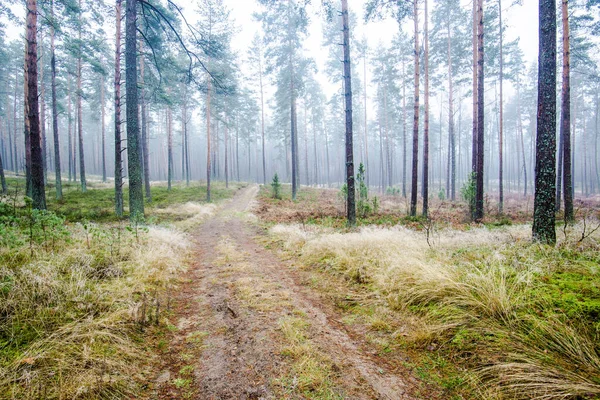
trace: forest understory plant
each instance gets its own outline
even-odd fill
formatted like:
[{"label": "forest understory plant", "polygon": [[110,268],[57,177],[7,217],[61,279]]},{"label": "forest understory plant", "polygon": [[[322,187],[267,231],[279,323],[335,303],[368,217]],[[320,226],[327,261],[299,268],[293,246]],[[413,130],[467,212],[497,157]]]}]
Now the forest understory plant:
[{"label": "forest understory plant", "polygon": [[276,225],[270,230],[275,239],[297,251],[303,263],[346,278],[381,297],[392,314],[387,323],[394,327],[394,318],[400,321],[414,321],[399,329],[409,335],[391,335],[389,340],[397,343],[400,349],[418,349],[422,354],[434,352],[468,371],[456,378],[464,383],[455,389],[485,398],[581,399],[600,395],[600,325],[596,322],[600,311],[600,291],[595,283],[600,237],[597,232],[587,237],[585,242],[578,242],[584,225],[578,224],[572,233],[555,248],[531,243],[529,239],[529,226],[509,226],[491,229],[481,227],[467,231],[443,230],[438,232],[436,246],[432,248],[412,230],[400,227],[392,228],[364,227],[359,232],[339,233],[314,228],[310,232],[295,226]]}]

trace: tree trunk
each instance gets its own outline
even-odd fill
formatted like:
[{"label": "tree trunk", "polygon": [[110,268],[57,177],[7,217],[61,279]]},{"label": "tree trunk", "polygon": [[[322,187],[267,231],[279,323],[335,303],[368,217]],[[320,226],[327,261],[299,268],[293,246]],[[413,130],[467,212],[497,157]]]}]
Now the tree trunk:
[{"label": "tree trunk", "polygon": [[[262,157],[263,179],[263,184],[267,184],[266,175],[266,163],[265,140],[265,130],[264,107],[264,97],[263,86],[262,73],[263,75],[262,68],[262,54],[259,54],[258,61],[259,59],[259,82],[260,88],[261,110],[261,129],[262,151]],[[238,174],[238,181],[239,179],[239,172]]]},{"label": "tree trunk", "polygon": [[[8,194],[8,190],[5,177],[3,161],[2,153],[0,150],[0,193],[4,195]],[[1,149],[4,150],[4,144]],[[0,127],[1,129],[1,124]]]},{"label": "tree trunk", "polygon": [[502,4],[501,0],[498,0],[499,13],[500,41],[499,58],[500,56],[499,65],[500,69],[499,88],[499,214],[503,213],[504,196],[503,179],[503,76],[503,42],[502,9]]},{"label": "tree trunk", "polygon": [[428,217],[428,203],[429,181],[429,44],[428,21],[428,0],[424,0],[424,71],[425,75],[424,80],[425,89],[424,108],[424,132],[423,155],[423,211],[422,209],[423,216]]},{"label": "tree trunk", "polygon": [[[368,142],[368,130],[367,107],[367,68],[366,49],[365,51],[363,61],[363,66],[364,88],[363,92],[364,96],[364,131],[365,153],[365,161],[366,179],[367,189],[370,184],[370,176]],[[316,155],[316,150],[315,153],[315,166],[317,162]],[[318,178],[315,172],[315,180],[319,179]],[[316,138],[315,140],[315,149],[316,147]]]},{"label": "tree trunk", "polygon": [[[29,27],[27,24],[26,29],[26,36],[24,64],[24,77],[23,81],[24,85],[24,112],[23,116],[24,124],[25,161],[26,183],[26,195],[31,198],[33,196],[32,191],[32,177],[31,166],[32,162],[30,129],[30,124],[31,122],[29,117],[30,113],[29,90],[29,40],[27,35],[29,34]],[[30,1],[27,1],[27,8],[30,4]],[[37,9],[37,4],[34,0],[34,5]],[[29,18],[29,7],[27,16]],[[37,54],[36,56],[36,64],[37,62]],[[36,97],[36,103],[37,101],[37,95]]]},{"label": "tree trunk", "polygon": [[483,218],[484,210],[484,36],[483,13],[483,0],[478,0],[478,49],[477,54],[478,58],[477,67],[477,106],[478,110],[477,115],[477,149],[476,188],[475,209],[474,220],[479,221]]},{"label": "tree trunk", "polygon": [[447,194],[450,196],[451,201],[455,201],[456,197],[455,195],[456,179],[456,160],[455,149],[456,151],[455,138],[454,111],[453,92],[453,82],[451,40],[450,18],[448,16],[447,23],[447,31],[448,39],[447,37],[448,57],[448,75],[449,97],[448,102],[449,106],[448,117],[449,151],[448,155],[450,168],[449,174],[450,176]]},{"label": "tree trunk", "polygon": [[28,116],[30,132],[31,172],[32,205],[34,209],[46,210],[46,205],[43,163],[41,143],[38,95],[38,84],[37,65],[38,61],[37,52],[37,0],[27,0],[27,34],[26,38],[27,42],[27,83],[28,89],[27,93],[28,97]]},{"label": "tree trunk", "polygon": [[211,202],[211,133],[210,128],[211,120],[210,122],[211,113],[210,109],[211,91],[211,79],[209,74],[207,72],[207,84],[206,107],[206,118],[207,140],[207,202]]},{"label": "tree trunk", "polygon": [[45,88],[44,79],[44,65],[43,42],[43,36],[42,25],[39,28],[40,37],[39,49],[39,87],[40,93],[39,97],[40,111],[40,126],[41,140],[42,158],[42,162],[44,177],[44,182],[47,186],[47,175],[48,171],[47,164],[47,149],[46,124]]},{"label": "tree trunk", "polygon": [[101,78],[101,146],[102,168],[102,179],[105,183],[107,179],[106,166],[106,150],[105,146],[106,142],[105,121],[105,88],[104,75]]},{"label": "tree trunk", "polygon": [[[292,175],[292,200],[296,200],[299,179],[298,176],[298,155],[297,126],[296,94],[294,71],[294,50],[291,41],[289,46],[290,50],[289,58],[290,80],[290,95],[291,99],[290,106],[291,133],[290,137],[291,141]],[[290,29],[292,29],[291,12],[293,6],[291,0],[288,0],[288,21]]]},{"label": "tree trunk", "polygon": [[78,32],[78,36],[79,44],[78,49],[77,72],[77,108],[78,130],[79,159],[80,173],[79,171],[82,192],[86,192],[87,188],[86,182],[85,165],[83,135],[82,96],[83,98],[82,79],[82,48],[81,44],[82,40],[82,29],[81,12],[82,1],[79,0],[79,6],[80,14]]},{"label": "tree trunk", "polygon": [[346,173],[347,195],[347,214],[348,226],[354,226],[356,222],[355,193],[354,167],[353,154],[353,137],[352,104],[351,70],[350,49],[350,32],[348,12],[348,4],[347,0],[342,0],[343,45],[344,61],[344,78],[345,100],[345,157]]},{"label": "tree trunk", "polygon": [[406,199],[406,181],[407,173],[406,169],[407,165],[407,139],[406,106],[406,80],[404,79],[405,75],[405,60],[402,56],[402,77],[403,75],[402,84],[402,125],[403,133],[402,137],[403,145],[402,172],[402,197]]},{"label": "tree trunk", "polygon": [[[140,88],[141,114],[142,122],[141,130],[142,152],[143,167],[144,189],[146,200],[149,204],[152,200],[150,186],[149,156],[148,141],[149,141],[148,134],[148,113],[146,99],[145,76],[145,65],[144,58],[142,55],[140,58],[140,79],[141,77]],[[140,49],[142,45],[142,42],[140,42]]]},{"label": "tree trunk", "polygon": [[60,147],[58,125],[58,112],[56,86],[56,66],[55,43],[55,31],[54,24],[56,23],[54,15],[54,0],[51,0],[51,60],[51,80],[52,110],[53,128],[54,150],[56,198],[59,202],[63,198],[62,191],[61,170]]},{"label": "tree trunk", "polygon": [[556,134],[556,7],[555,0],[539,0],[539,54],[537,130],[535,187],[533,234],[534,240],[553,245],[556,241],[555,222],[555,185],[556,179],[555,172]]},{"label": "tree trunk", "polygon": [[17,97],[19,84],[18,83],[19,69],[16,65],[15,70],[14,97],[13,100],[13,146],[14,150],[13,153],[14,159],[13,164],[16,176],[20,175],[19,174],[19,162],[17,144],[17,138],[18,134],[17,129]]},{"label": "tree trunk", "polygon": [[114,98],[115,118],[115,169],[114,173],[115,177],[115,212],[118,217],[123,217],[123,179],[121,139],[121,26],[122,4],[122,0],[116,0],[116,29],[115,52]]},{"label": "tree trunk", "polygon": [[143,182],[140,152],[138,110],[137,62],[137,1],[132,0],[128,0],[126,10],[126,85],[127,139],[128,170],[129,182],[129,198],[130,218],[132,222],[144,217]]},{"label": "tree trunk", "polygon": [[570,123],[570,49],[569,29],[568,8],[568,0],[562,0],[563,49],[562,93],[561,110],[561,118],[560,133],[563,153],[562,154],[563,164],[562,168],[564,189],[565,216],[565,220],[570,222],[574,220],[573,202],[573,187],[571,159],[571,144]]},{"label": "tree trunk", "polygon": [[173,159],[173,143],[172,120],[172,110],[170,106],[168,106],[167,111],[167,173],[168,191],[170,191],[172,187],[174,162]]},{"label": "tree trunk", "polygon": [[307,116],[307,110],[306,103],[304,103],[304,138],[305,160],[305,167],[306,185],[310,185],[309,165],[308,164],[308,137]]},{"label": "tree trunk", "polygon": [[229,186],[229,170],[228,143],[228,137],[229,135],[228,124],[226,120],[224,124],[225,125],[224,138],[224,160],[225,164],[224,168],[225,178],[226,188],[230,187]]},{"label": "tree trunk", "polygon": [[[477,143],[478,133],[478,104],[477,106],[478,96],[477,92],[478,88],[478,76],[477,78],[478,69],[478,0],[472,0],[473,8],[472,13],[473,17],[472,26],[472,51],[473,55],[472,62],[472,105],[473,109],[472,112],[473,116],[472,129],[472,171],[473,177],[476,172],[477,166],[477,153],[478,147]],[[475,211],[472,206],[475,204],[470,204],[471,208],[471,216],[474,217]]]},{"label": "tree trunk", "polygon": [[418,173],[418,149],[419,117],[419,76],[420,72],[419,59],[419,39],[418,16],[418,0],[413,0],[414,4],[414,41],[415,45],[414,62],[414,109],[413,132],[413,147],[412,151],[413,155],[412,164],[412,184],[411,191],[410,216],[416,216],[417,208]]}]

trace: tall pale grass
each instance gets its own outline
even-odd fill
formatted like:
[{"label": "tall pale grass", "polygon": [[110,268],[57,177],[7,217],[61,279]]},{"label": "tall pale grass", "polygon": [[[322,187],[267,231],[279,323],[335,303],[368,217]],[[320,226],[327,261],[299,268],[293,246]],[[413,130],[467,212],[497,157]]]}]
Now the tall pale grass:
[{"label": "tall pale grass", "polygon": [[[528,398],[555,399],[600,394],[600,356],[592,334],[557,317],[549,321],[527,308],[533,304],[543,307],[531,294],[538,283],[536,276],[552,268],[558,251],[530,243],[531,227],[527,225],[506,227],[501,229],[474,228],[468,231],[446,230],[436,233],[432,249],[423,234],[403,227],[387,228],[366,227],[357,232],[339,233],[318,228],[304,229],[299,225],[275,225],[270,232],[282,241],[285,247],[298,253],[305,264],[318,266],[343,275],[359,283],[366,283],[386,299],[390,308],[421,315],[429,326],[426,336],[430,340],[452,340],[453,334],[461,329],[489,339],[480,345],[482,363],[474,367],[481,382],[493,382],[507,398]],[[598,251],[598,237],[592,237],[590,246]],[[561,246],[570,246],[572,242],[565,241]]]},{"label": "tall pale grass", "polygon": [[[72,237],[52,253],[37,248],[31,256],[28,249],[0,249],[0,354],[0,399],[67,399],[130,398],[137,393],[142,373],[150,355],[145,352],[139,340],[142,326],[160,319],[160,312],[168,303],[168,291],[175,278],[185,266],[189,242],[184,234],[164,228],[152,227],[137,236],[121,228],[91,225],[71,227]],[[17,264],[9,264],[10,255],[19,259]]]}]

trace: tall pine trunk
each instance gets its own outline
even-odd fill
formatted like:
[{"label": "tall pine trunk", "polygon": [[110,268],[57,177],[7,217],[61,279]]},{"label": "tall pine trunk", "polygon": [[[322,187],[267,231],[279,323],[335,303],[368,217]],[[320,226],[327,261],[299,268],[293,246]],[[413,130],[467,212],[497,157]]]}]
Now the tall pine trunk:
[{"label": "tall pine trunk", "polygon": [[[264,99],[263,80],[262,73],[263,75],[262,66],[262,54],[259,54],[258,60],[259,62],[259,81],[260,89],[261,111],[261,130],[262,158],[263,180],[263,184],[267,185],[266,184],[267,180],[266,175],[266,162],[265,139],[265,129],[264,106]],[[238,174],[238,182],[239,180],[239,172]]]},{"label": "tall pine trunk", "polygon": [[406,80],[404,79],[405,75],[405,60],[402,56],[402,77],[403,75],[402,84],[402,125],[403,133],[402,138],[403,146],[402,169],[402,197],[406,199],[406,185],[407,169],[406,171],[407,163],[407,133],[406,110]]},{"label": "tall pine trunk", "polygon": [[571,156],[570,112],[570,47],[568,9],[568,0],[562,0],[562,6],[563,48],[562,94],[561,105],[561,113],[560,134],[562,146],[562,159],[563,163],[562,167],[564,192],[565,213],[564,211],[565,220],[570,222],[574,220],[573,200],[573,186]]},{"label": "tall pine trunk", "polygon": [[449,152],[448,156],[449,158],[448,162],[449,166],[449,177],[447,187],[447,194],[453,202],[455,199],[456,173],[455,136],[454,113],[453,90],[452,53],[451,45],[452,41],[450,25],[450,17],[447,18],[447,33],[448,69],[448,85],[449,89],[448,94],[448,120]]},{"label": "tall pine trunk", "polygon": [[31,181],[32,205],[34,209],[46,210],[46,205],[43,164],[39,113],[38,90],[38,81],[37,66],[38,62],[37,51],[37,0],[27,0],[27,56],[26,61],[27,65],[28,107],[29,132],[30,136],[31,168]]},{"label": "tall pine trunk", "polygon": [[423,216],[428,217],[429,171],[429,44],[428,21],[428,0],[424,0],[424,74],[425,95],[424,102],[424,132],[423,155],[423,211],[422,209]]},{"label": "tall pine trunk", "polygon": [[170,106],[168,106],[167,113],[167,174],[168,190],[170,191],[172,187],[174,163],[173,156],[173,142],[172,119],[172,110]]},{"label": "tall pine trunk", "polygon": [[[24,68],[23,82],[24,86],[24,112],[23,116],[24,124],[25,163],[26,181],[26,195],[31,198],[33,196],[32,189],[32,170],[31,166],[32,162],[30,128],[31,121],[29,117],[30,113],[29,84],[29,48],[30,42],[28,38],[29,32],[29,25],[26,26]],[[29,9],[30,1],[27,1],[28,13],[27,17],[29,18]],[[37,8],[35,0],[33,5]],[[36,56],[36,65],[37,63],[37,54]],[[37,101],[37,95],[36,97],[36,103]]]},{"label": "tall pine trunk", "polygon": [[539,45],[538,90],[537,134],[536,151],[535,190],[533,232],[533,239],[543,243],[552,244],[556,243],[555,220],[555,185],[556,179],[555,172],[556,134],[556,5],[555,0],[539,0]]},{"label": "tall pine trunk", "polygon": [[115,168],[114,172],[115,180],[115,212],[118,217],[123,217],[123,175],[121,137],[121,27],[122,5],[122,0],[116,0],[116,29],[115,52],[114,96],[115,124],[115,131],[114,135],[115,145]]},{"label": "tall pine trunk", "polygon": [[356,222],[355,193],[354,167],[353,154],[353,132],[352,109],[351,63],[350,56],[350,32],[347,0],[342,0],[343,45],[344,61],[344,79],[345,101],[345,154],[347,194],[347,218],[349,226],[354,226]]},{"label": "tall pine trunk", "polygon": [[145,78],[145,66],[143,55],[140,59],[140,75],[141,79],[140,86],[141,87],[140,92],[142,124],[141,130],[142,136],[141,135],[142,147],[143,170],[144,180],[144,188],[146,200],[148,202],[152,202],[150,186],[149,164],[148,133],[148,113],[146,101]]},{"label": "tall pine trunk", "polygon": [[82,26],[81,13],[82,1],[79,0],[79,10],[80,14],[79,18],[78,35],[78,39],[79,43],[78,48],[77,73],[77,122],[79,153],[80,179],[82,192],[85,192],[87,189],[85,169],[84,144],[83,141],[83,120],[82,99],[83,95],[82,82]]},{"label": "tall pine trunk", "polygon": [[477,123],[477,146],[476,169],[476,184],[475,207],[474,220],[479,221],[483,218],[484,210],[484,41],[483,8],[483,0],[477,0],[478,15],[477,56]]},{"label": "tall pine trunk", "polygon": [[502,9],[502,4],[501,0],[498,0],[499,14],[500,43],[499,54],[499,65],[500,69],[499,86],[499,214],[503,213],[504,198],[503,175],[503,103],[503,42]]},{"label": "tall pine trunk", "polygon": [[56,65],[55,42],[55,29],[54,24],[56,23],[54,15],[54,0],[51,0],[51,26],[50,30],[51,38],[51,80],[52,112],[53,128],[54,150],[55,176],[55,181],[56,199],[60,201],[63,197],[62,191],[61,168],[60,147],[58,125],[58,112],[56,86],[56,76],[57,70]]},{"label": "tall pine trunk", "polygon": [[210,104],[211,96],[211,83],[210,76],[207,72],[207,83],[206,106],[206,118],[207,140],[207,198],[207,202],[211,202],[211,132],[210,128],[211,120]]},{"label": "tall pine trunk", "polygon": [[102,176],[103,182],[106,182],[107,178],[106,165],[106,141],[105,118],[106,114],[105,109],[105,85],[104,76],[102,76],[101,79],[101,140]]},{"label": "tall pine trunk", "polygon": [[126,11],[126,92],[127,134],[127,145],[129,188],[129,198],[130,218],[133,222],[144,217],[143,183],[139,136],[138,104],[137,65],[137,1],[133,0],[127,0]]},{"label": "tall pine trunk", "polygon": [[47,149],[46,124],[45,86],[44,81],[44,65],[43,42],[43,34],[42,25],[39,28],[39,57],[38,63],[39,73],[39,89],[40,119],[41,148],[42,150],[42,161],[44,176],[44,183],[47,184]]},{"label": "tall pine trunk", "polygon": [[413,0],[414,4],[413,10],[414,16],[414,44],[415,48],[414,59],[414,115],[413,124],[412,175],[410,211],[410,216],[416,216],[417,208],[418,172],[418,150],[419,117],[419,79],[420,74],[419,57],[419,38],[418,15],[418,0]]}]

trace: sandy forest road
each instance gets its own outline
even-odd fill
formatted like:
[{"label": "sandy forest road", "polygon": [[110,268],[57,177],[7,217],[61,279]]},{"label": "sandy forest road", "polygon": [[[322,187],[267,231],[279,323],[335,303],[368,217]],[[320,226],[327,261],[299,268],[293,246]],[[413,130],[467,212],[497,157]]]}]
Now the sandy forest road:
[{"label": "sandy forest road", "polygon": [[[328,386],[328,395],[310,395],[311,398],[390,399],[410,399],[411,379],[396,375],[363,349],[363,345],[352,337],[320,301],[313,289],[300,283],[298,278],[280,259],[257,242],[258,229],[248,220],[246,212],[258,192],[257,185],[242,190],[217,214],[200,226],[194,236],[197,247],[194,264],[175,297],[177,306],[174,333],[163,361],[162,372],[158,379],[158,398],[239,399],[304,398],[303,388]],[[301,370],[319,362],[329,365],[325,382],[303,379]]]}]

